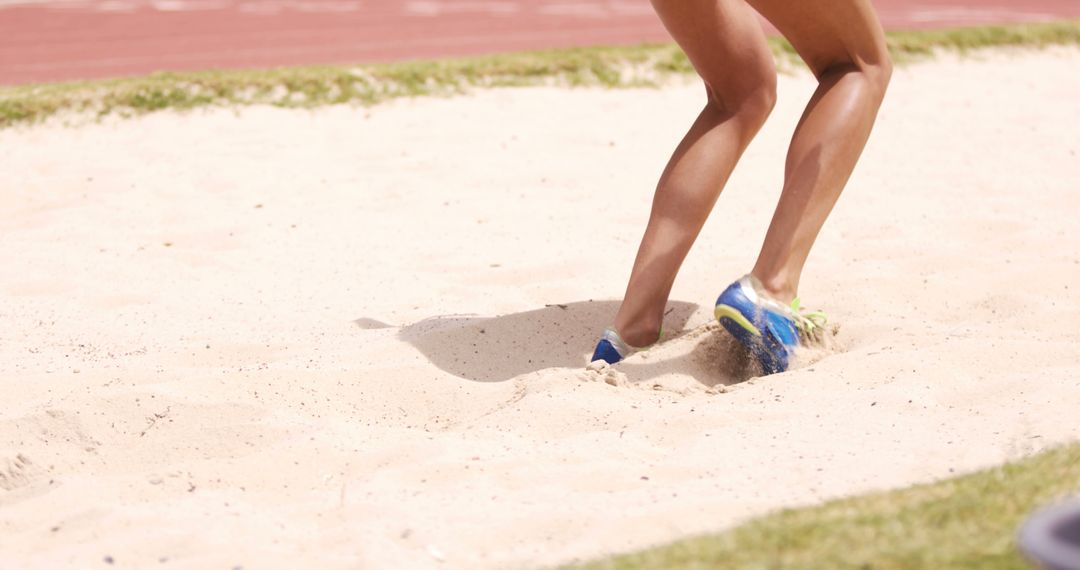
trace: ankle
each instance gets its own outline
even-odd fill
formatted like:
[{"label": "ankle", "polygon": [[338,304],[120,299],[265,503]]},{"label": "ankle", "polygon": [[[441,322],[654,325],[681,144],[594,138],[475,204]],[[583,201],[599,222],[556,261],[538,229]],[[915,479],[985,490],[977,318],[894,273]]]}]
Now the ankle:
[{"label": "ankle", "polygon": [[782,275],[762,275],[755,271],[750,274],[757,279],[765,293],[774,299],[786,305],[792,302],[797,295],[797,282],[787,278]]},{"label": "ankle", "polygon": [[621,339],[633,348],[643,348],[653,344],[659,340],[661,326],[658,324],[654,325],[649,323],[628,323],[621,326],[617,321],[614,326],[616,331]]}]

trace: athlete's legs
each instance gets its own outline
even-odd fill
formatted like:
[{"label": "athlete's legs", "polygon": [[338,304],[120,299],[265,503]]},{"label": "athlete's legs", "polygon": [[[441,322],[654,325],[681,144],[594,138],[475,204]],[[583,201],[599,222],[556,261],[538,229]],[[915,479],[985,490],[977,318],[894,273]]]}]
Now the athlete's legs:
[{"label": "athlete's legs", "polygon": [[796,296],[801,272],[812,245],[848,179],[867,140],[891,75],[891,65],[882,30],[869,0],[749,0],[792,44],[819,80],[819,86],[809,103],[792,138],[786,163],[784,188],[761,251],[752,272],[772,295],[784,302]]},{"label": "athlete's legs", "polygon": [[653,0],[653,5],[666,27],[685,52],[707,86],[707,103],[676,150],[661,177],[654,197],[650,219],[640,245],[624,299],[613,325],[627,343],[642,347],[657,339],[666,303],[676,274],[741,154],[767,118],[775,102],[776,75],[772,56],[756,17],[743,0]]}]

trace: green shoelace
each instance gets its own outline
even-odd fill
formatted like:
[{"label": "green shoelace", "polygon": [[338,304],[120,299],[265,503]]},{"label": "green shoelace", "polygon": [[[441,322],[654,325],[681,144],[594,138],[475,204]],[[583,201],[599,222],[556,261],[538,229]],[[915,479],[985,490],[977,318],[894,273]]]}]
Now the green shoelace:
[{"label": "green shoelace", "polygon": [[827,314],[822,311],[802,311],[800,298],[795,297],[790,305],[791,313],[798,329],[806,338],[818,339],[828,322]]}]

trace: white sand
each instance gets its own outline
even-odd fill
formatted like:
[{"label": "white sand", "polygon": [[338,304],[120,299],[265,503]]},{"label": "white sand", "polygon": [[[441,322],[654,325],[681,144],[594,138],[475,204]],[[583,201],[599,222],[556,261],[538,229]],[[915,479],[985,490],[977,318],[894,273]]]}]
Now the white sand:
[{"label": "white sand", "polygon": [[941,60],[900,69],[868,151],[810,260],[801,296],[840,323],[842,351],[788,373],[712,390],[745,377],[745,360],[710,323],[714,295],[751,266],[778,193],[787,138],[814,84],[807,76],[782,77],[779,109],[744,159],[674,288],[668,330],[694,330],[620,366],[624,385],[612,386],[581,370],[596,335],[612,317],[629,271],[657,175],[703,98],[693,85],[654,90],[503,89],[462,98],[399,102],[368,110],[337,108],[309,112],[268,109],[163,115],[73,128],[51,125],[0,132],[0,319],[0,568],[98,568],[109,555],[117,568],[529,568],[632,549],[726,526],[772,509],[941,478],[1007,460],[1079,437],[1080,377],[1080,156],[1080,50],[1054,50]]}]

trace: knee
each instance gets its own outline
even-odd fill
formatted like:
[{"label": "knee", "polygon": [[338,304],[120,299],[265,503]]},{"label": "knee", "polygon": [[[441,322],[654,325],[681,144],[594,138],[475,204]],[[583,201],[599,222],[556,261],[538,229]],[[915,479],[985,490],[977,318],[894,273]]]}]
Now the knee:
[{"label": "knee", "polygon": [[763,124],[772,112],[777,102],[777,82],[775,74],[774,74],[755,88],[748,94],[743,102],[744,113]]},{"label": "knee", "polygon": [[827,64],[818,75],[818,80],[824,82],[831,76],[855,73],[865,85],[870,94],[879,101],[883,98],[890,82],[893,70],[893,63],[887,51],[883,51],[870,57],[853,59],[845,59]]},{"label": "knee", "polygon": [[756,130],[766,121],[775,106],[777,99],[777,82],[776,75],[774,71],[770,73],[762,73],[752,79],[746,76],[740,78],[739,85],[706,82],[709,105],[724,113],[738,117]]},{"label": "knee", "polygon": [[884,53],[873,63],[865,63],[860,66],[860,70],[865,76],[867,81],[878,95],[883,98],[891,79],[893,68],[893,63],[888,53]]}]

